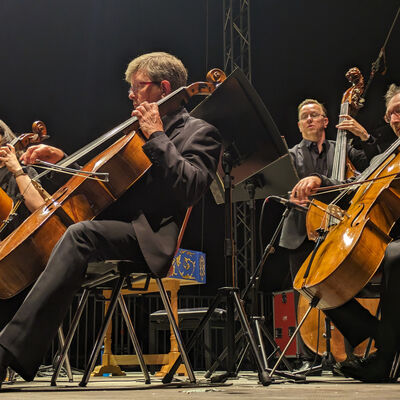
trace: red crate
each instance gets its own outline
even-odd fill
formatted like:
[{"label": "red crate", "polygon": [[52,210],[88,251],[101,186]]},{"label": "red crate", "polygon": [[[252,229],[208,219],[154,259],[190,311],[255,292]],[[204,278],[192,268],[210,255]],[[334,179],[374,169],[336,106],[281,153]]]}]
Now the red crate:
[{"label": "red crate", "polygon": [[[278,292],[273,292],[273,311],[274,333],[274,337],[275,341],[282,351],[283,350],[292,336],[296,328],[296,317],[294,301],[294,293],[292,289],[288,291]],[[287,357],[297,357],[297,340],[295,338],[289,347],[285,355]]]}]

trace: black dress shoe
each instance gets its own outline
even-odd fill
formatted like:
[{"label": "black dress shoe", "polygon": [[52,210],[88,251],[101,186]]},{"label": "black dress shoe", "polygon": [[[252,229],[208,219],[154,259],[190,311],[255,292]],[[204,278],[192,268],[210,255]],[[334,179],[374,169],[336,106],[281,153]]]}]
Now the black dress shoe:
[{"label": "black dress shoe", "polygon": [[370,383],[386,383],[394,381],[389,377],[392,364],[392,360],[383,357],[378,354],[375,355],[372,355],[366,359],[361,359],[357,361],[338,363],[340,364],[337,369],[338,372],[347,377]]},{"label": "black dress shoe", "polygon": [[375,353],[371,353],[367,358],[359,357],[355,355],[352,354],[347,357],[344,361],[340,362],[336,362],[333,367],[333,372],[340,375],[345,376],[343,373],[342,369],[344,368],[345,369],[349,367],[352,368],[356,368],[360,366],[364,363],[369,362],[376,357]]}]

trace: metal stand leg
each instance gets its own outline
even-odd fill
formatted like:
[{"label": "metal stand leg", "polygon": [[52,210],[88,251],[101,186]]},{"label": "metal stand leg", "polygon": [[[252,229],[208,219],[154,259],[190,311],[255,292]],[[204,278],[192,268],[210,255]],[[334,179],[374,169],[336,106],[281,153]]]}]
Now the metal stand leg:
[{"label": "metal stand leg", "polygon": [[[73,380],[73,377],[69,359],[68,355],[66,352],[65,359],[65,366],[67,373],[69,381],[70,382],[74,381]],[[65,343],[65,339],[63,331],[61,325],[58,329],[58,337],[61,350],[64,347]]]},{"label": "metal stand leg", "polygon": [[107,328],[110,322],[115,309],[120,291],[123,285],[125,280],[124,276],[119,277],[113,289],[111,298],[107,312],[102,324],[101,328],[99,332],[93,349],[89,359],[88,364],[81,381],[78,385],[82,387],[86,386],[89,380],[92,371],[95,365],[96,361],[98,355],[106,333]]},{"label": "metal stand leg", "polygon": [[268,359],[265,350],[264,342],[263,340],[262,333],[261,329],[260,322],[261,317],[257,317],[253,319],[256,330],[259,346],[261,353],[264,365],[264,368],[267,369],[268,367]]},{"label": "metal stand leg", "polygon": [[[206,378],[210,378],[217,368],[221,365],[227,354],[227,347],[224,348],[224,349],[212,365],[206,372],[204,376]],[[235,335],[235,347],[239,341],[244,335],[244,333],[242,329]],[[200,325],[196,328],[201,331]],[[246,350],[246,352],[248,347],[247,345]],[[190,341],[189,343],[188,341],[188,347],[189,345]]]},{"label": "metal stand leg", "polygon": [[56,386],[56,382],[58,378],[61,368],[65,360],[80,319],[81,316],[88,299],[89,293],[90,291],[87,289],[85,289],[81,297],[78,305],[77,310],[72,321],[63,347],[60,353],[59,358],[56,364],[51,380],[51,386]]},{"label": "metal stand leg", "polygon": [[186,368],[190,382],[195,383],[196,381],[191,365],[184,346],[180,332],[171,307],[170,301],[166,292],[163,284],[160,278],[156,278],[156,282],[158,286],[161,298],[168,316],[169,321],[173,329],[174,334],[176,338],[181,357]]},{"label": "metal stand leg", "polygon": [[124,319],[128,329],[130,337],[136,353],[142,371],[145,377],[145,383],[150,385],[150,376],[146,364],[144,360],[143,354],[137,337],[131,320],[129,314],[127,307],[122,295],[119,294],[118,300],[122,313]]},{"label": "metal stand leg", "polygon": [[231,290],[237,309],[243,329],[247,335],[259,372],[260,381],[265,387],[271,383],[271,377],[267,373],[264,368],[262,360],[258,352],[258,348],[246,314],[242,303],[240,299],[238,294],[239,290],[238,288],[232,288]]},{"label": "metal stand leg", "polygon": [[280,356],[272,369],[270,373],[270,377],[271,376],[275,373],[277,367],[281,361],[284,356],[284,355],[296,336],[301,327],[309,314],[312,308],[313,308],[317,305],[319,300],[318,298],[314,298],[310,303],[310,305],[299,324],[298,325],[295,330],[292,336],[283,350]]},{"label": "metal stand leg", "polygon": [[393,361],[392,367],[390,372],[389,377],[393,382],[396,382],[397,380],[400,364],[400,353],[396,353],[396,354]]},{"label": "metal stand leg", "polygon": [[[207,312],[200,322],[198,326],[191,336],[187,344],[188,351],[191,349],[204,328],[222,297],[225,296],[227,303],[230,301],[236,309],[242,326],[242,332],[241,336],[245,335],[252,350],[258,370],[261,383],[266,386],[270,384],[271,380],[264,368],[261,357],[259,356],[256,342],[248,320],[242,304],[238,295],[239,289],[230,287],[219,288],[218,293]],[[180,359],[178,358],[166,376],[164,377],[163,382],[167,383],[171,381],[172,377],[179,365]],[[224,381],[233,375],[229,369],[226,373],[218,377],[212,378],[212,382]],[[238,374],[234,369],[233,373]],[[228,353],[228,349],[226,349],[226,354]]]},{"label": "metal stand leg", "polygon": [[[271,345],[272,345],[274,350],[268,358],[268,359],[275,355],[276,353],[280,354],[283,352],[280,348],[276,343],[272,335],[264,325],[265,324],[261,324],[261,329],[263,333],[269,341]],[[283,363],[288,370],[291,371],[293,370],[291,365],[288,361],[286,357],[283,357],[282,360]]]}]

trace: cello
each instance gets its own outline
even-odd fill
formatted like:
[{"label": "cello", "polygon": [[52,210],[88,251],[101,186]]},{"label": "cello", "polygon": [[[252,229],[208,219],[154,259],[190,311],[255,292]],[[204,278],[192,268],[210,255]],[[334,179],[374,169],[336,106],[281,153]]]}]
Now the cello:
[{"label": "cello", "polygon": [[[93,219],[125,193],[130,188],[151,168],[151,163],[142,150],[145,139],[138,129],[139,123],[137,117],[132,117],[119,125],[58,164],[64,166],[68,165],[97,148],[99,145],[113,141],[109,147],[90,160],[81,170],[88,173],[97,172],[109,174],[109,180],[105,182],[97,178],[79,175],[73,177],[64,185],[41,207],[34,212],[0,244],[0,298],[5,299],[13,296],[35,281],[44,268],[53,248],[68,227],[76,222]],[[161,116],[174,112],[189,101],[193,95],[208,95],[213,92],[218,84],[224,80],[225,75],[220,69],[213,69],[207,75],[208,82],[199,82],[180,88],[158,101],[159,111]]]},{"label": "cello", "polygon": [[[322,356],[327,350],[324,335],[326,322],[324,316],[321,317],[320,310],[312,309],[300,329],[300,333],[305,344],[314,352]],[[355,67],[348,70],[345,76],[352,86],[346,90],[342,97],[339,123],[344,120],[344,115],[350,115],[354,116],[363,105],[361,97],[364,89],[364,79],[359,69]],[[331,178],[342,181],[358,174],[347,155],[347,131],[338,128],[336,139],[336,143]],[[343,335],[331,324],[330,329],[331,333],[330,350],[336,361],[343,361],[346,357]],[[310,240],[317,237],[317,229],[322,225],[320,214],[308,212],[306,224]],[[308,302],[305,296],[300,296],[297,311],[297,317],[299,321],[302,319],[308,307]],[[359,299],[363,306],[369,309],[370,313],[376,313],[379,301],[378,299]],[[354,354],[361,356],[365,351],[366,342],[354,349]],[[333,217],[328,216],[325,222],[328,227],[336,223]]]},{"label": "cello", "polygon": [[338,307],[356,296],[377,272],[385,253],[387,245],[391,242],[390,231],[394,224],[400,216],[400,183],[396,178],[400,172],[400,139],[398,139],[383,153],[374,159],[370,166],[343,192],[332,203],[336,203],[344,194],[353,195],[348,209],[340,215],[340,220],[338,224],[330,228],[321,244],[304,262],[295,278],[294,287],[315,304],[317,308],[324,310]]}]

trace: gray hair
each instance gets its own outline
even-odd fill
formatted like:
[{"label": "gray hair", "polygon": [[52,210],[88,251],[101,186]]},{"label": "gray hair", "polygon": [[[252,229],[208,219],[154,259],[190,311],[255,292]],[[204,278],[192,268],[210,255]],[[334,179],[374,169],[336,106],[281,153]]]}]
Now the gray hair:
[{"label": "gray hair", "polygon": [[395,84],[391,84],[388,89],[384,97],[385,97],[385,104],[387,108],[388,106],[388,105],[391,99],[398,94],[400,94],[400,86],[398,86]]},{"label": "gray hair", "polygon": [[131,83],[131,79],[133,74],[140,70],[145,71],[153,82],[161,82],[162,80],[166,80],[170,82],[173,91],[187,84],[187,71],[181,60],[171,54],[163,52],[152,52],[140,56],[134,59],[129,63],[125,73],[125,80],[129,83]]}]

